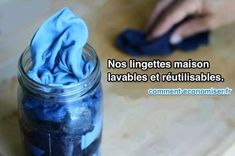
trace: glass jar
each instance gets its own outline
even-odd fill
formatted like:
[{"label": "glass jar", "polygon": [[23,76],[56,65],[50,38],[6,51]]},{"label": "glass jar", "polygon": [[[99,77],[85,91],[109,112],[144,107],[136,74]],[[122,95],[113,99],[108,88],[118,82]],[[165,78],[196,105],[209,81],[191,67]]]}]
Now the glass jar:
[{"label": "glass jar", "polygon": [[19,119],[23,141],[25,148],[25,155],[30,156],[100,156],[100,151],[99,153],[102,133],[102,120],[103,116],[102,105],[102,93],[100,63],[95,51],[92,47],[87,44],[84,48],[83,57],[84,55],[85,60],[92,62],[95,66],[90,75],[82,81],[76,84],[62,86],[53,86],[40,84],[28,77],[27,72],[30,68],[32,64],[30,53],[30,48],[27,48],[21,56],[19,62],[19,66],[18,79],[19,83],[18,94]]}]

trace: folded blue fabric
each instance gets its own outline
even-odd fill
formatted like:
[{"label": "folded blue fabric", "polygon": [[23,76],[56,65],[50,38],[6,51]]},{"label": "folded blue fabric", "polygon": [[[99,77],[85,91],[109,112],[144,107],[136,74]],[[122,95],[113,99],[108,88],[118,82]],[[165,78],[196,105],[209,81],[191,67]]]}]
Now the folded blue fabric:
[{"label": "folded blue fabric", "polygon": [[118,37],[116,42],[118,47],[123,51],[133,56],[142,56],[163,55],[167,55],[171,54],[176,50],[190,51],[198,48],[201,46],[210,44],[209,43],[209,38],[210,32],[208,31],[197,34],[191,37],[184,40],[180,43],[176,45],[172,45],[170,42],[170,38],[173,32],[181,25],[187,21],[191,19],[192,18],[188,18],[177,24],[168,32],[162,36],[151,41],[146,41],[146,34],[140,31],[132,29],[129,29],[120,34],[120,36]]},{"label": "folded blue fabric", "polygon": [[28,73],[31,78],[36,81],[43,84],[63,84],[65,85],[79,82],[85,78],[91,72],[94,67],[94,65],[84,59],[82,53],[84,45],[87,43],[88,35],[88,29],[85,22],[81,18],[77,18],[68,8],[64,8],[60,10],[46,21],[42,25],[38,30],[32,39],[30,47],[31,47],[32,67]]}]

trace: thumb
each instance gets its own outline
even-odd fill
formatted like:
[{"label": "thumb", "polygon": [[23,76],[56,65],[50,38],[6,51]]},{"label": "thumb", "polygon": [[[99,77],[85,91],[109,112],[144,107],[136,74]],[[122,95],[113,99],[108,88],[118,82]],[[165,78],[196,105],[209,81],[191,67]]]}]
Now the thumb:
[{"label": "thumb", "polygon": [[208,30],[210,27],[210,19],[209,17],[205,17],[203,18],[199,18],[191,20],[182,25],[178,28],[175,31],[172,35],[170,39],[171,44],[177,44],[184,40],[185,39],[198,33]]}]

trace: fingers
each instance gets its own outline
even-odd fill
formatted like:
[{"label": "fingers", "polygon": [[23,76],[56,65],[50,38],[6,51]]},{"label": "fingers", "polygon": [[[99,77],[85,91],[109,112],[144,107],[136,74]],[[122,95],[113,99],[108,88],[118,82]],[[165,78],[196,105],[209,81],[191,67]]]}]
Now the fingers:
[{"label": "fingers", "polygon": [[172,26],[181,21],[187,16],[191,14],[195,14],[200,8],[199,1],[180,0],[178,1],[176,1],[173,6],[166,8],[168,9],[164,11],[165,13],[159,18],[159,22],[156,24],[154,28],[148,36],[147,39],[150,40],[157,37],[161,36],[167,32]]},{"label": "fingers", "polygon": [[176,44],[180,43],[184,39],[196,34],[207,30],[210,29],[210,18],[208,17],[203,17],[205,18],[200,18],[194,19],[188,22],[187,22],[178,28],[172,35],[170,40],[171,44]]},{"label": "fingers", "polygon": [[165,9],[171,4],[173,0],[158,0],[157,4],[156,4],[154,9],[153,10],[153,11],[150,16],[150,18],[149,18],[145,27],[144,30],[147,31],[150,29],[155,22],[155,21],[163,11]]}]

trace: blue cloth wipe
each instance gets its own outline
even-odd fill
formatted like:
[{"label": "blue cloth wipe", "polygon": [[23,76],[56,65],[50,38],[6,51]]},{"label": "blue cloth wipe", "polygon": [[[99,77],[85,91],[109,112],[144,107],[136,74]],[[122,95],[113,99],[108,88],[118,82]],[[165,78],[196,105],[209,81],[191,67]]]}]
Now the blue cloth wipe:
[{"label": "blue cloth wipe", "polygon": [[65,84],[63,85],[71,84],[79,82],[85,78],[91,72],[94,67],[94,65],[84,59],[82,54],[84,45],[87,43],[88,37],[88,29],[85,22],[81,18],[77,18],[68,8],[63,8],[65,9],[60,10],[47,20],[42,25],[38,30],[32,39],[30,47],[31,47],[32,67],[28,73],[29,77],[38,82],[42,84]]},{"label": "blue cloth wipe", "polygon": [[[95,156],[98,150],[101,141],[102,125],[101,103],[102,93],[101,84],[88,93],[88,95],[74,100],[66,100],[66,97],[57,97],[60,98],[64,98],[64,102],[59,102],[53,99],[39,98],[30,95],[27,90],[23,90],[23,95],[22,102],[24,114],[23,119],[21,124],[23,129],[24,139],[26,145],[26,151],[29,155],[40,156],[46,156],[50,155],[61,156]],[[94,69],[95,65],[88,60],[86,60],[83,54],[83,49],[87,42],[88,38],[88,29],[85,22],[81,18],[77,18],[68,8],[63,8],[45,21],[35,34],[30,45],[31,52],[32,66],[27,73],[30,78],[41,84],[56,86],[64,86],[78,83],[85,79]]]},{"label": "blue cloth wipe", "polygon": [[163,55],[167,55],[171,54],[176,50],[190,51],[198,48],[201,46],[210,44],[209,43],[209,38],[210,32],[208,31],[203,32],[195,35],[182,41],[182,42],[176,45],[172,45],[170,42],[170,38],[173,32],[181,25],[187,21],[191,19],[189,18],[188,18],[177,24],[168,32],[162,36],[151,41],[146,41],[146,34],[140,31],[132,29],[129,29],[120,34],[120,36],[118,37],[116,42],[118,47],[123,51],[133,56],[142,56]]}]

